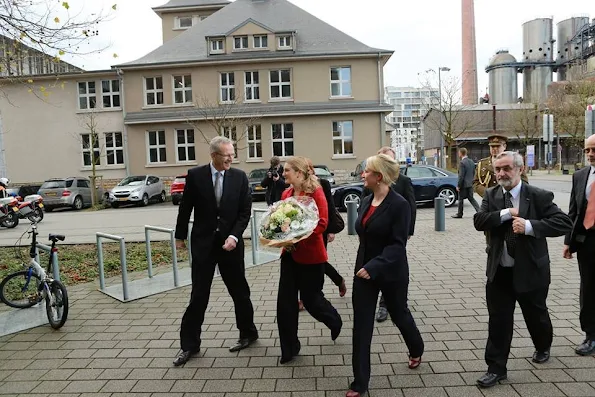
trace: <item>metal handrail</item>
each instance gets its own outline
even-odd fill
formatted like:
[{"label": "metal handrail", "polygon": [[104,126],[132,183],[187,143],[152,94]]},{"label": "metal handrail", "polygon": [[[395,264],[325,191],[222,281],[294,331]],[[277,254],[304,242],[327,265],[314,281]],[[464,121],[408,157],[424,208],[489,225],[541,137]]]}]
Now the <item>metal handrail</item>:
[{"label": "metal handrail", "polygon": [[123,295],[124,301],[128,300],[128,286],[127,273],[126,252],[125,241],[124,237],[98,232],[96,234],[98,257],[99,270],[100,288],[102,290],[106,289],[105,288],[104,265],[103,260],[103,250],[102,239],[106,239],[120,242],[120,258],[122,277]]},{"label": "metal handrail", "polygon": [[152,255],[151,250],[150,231],[162,232],[170,235],[170,244],[172,251],[173,272],[174,286],[179,287],[178,269],[177,256],[177,252],[175,244],[175,230],[166,228],[147,225],[145,225],[145,235],[146,251],[148,267],[148,274],[149,278],[153,278],[152,265]]}]

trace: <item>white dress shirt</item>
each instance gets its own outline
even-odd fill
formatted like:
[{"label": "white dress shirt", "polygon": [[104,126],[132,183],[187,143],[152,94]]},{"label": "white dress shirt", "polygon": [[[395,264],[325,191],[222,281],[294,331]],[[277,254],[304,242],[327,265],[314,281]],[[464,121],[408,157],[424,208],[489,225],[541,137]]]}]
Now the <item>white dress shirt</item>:
[{"label": "white dress shirt", "polygon": [[[215,185],[216,178],[216,174],[218,171],[221,175],[221,183],[223,183],[224,178],[225,170],[219,171],[216,169],[211,160],[210,165],[212,178],[213,188]],[[228,237],[230,237],[236,241],[236,243],[238,242],[238,238],[235,236],[231,235]],[[218,218],[219,220],[219,215]]]},{"label": "white dress shirt", "polygon": [[[521,189],[523,182],[521,181],[514,187],[510,191],[512,196],[511,200],[514,208],[519,209],[520,199],[520,195]],[[501,262],[502,267],[513,267],[515,259],[511,257],[508,252],[505,240]],[[512,216],[509,208],[501,210],[500,214],[501,222],[503,223],[511,220]],[[525,220],[525,235],[535,236],[533,230],[530,220]],[[503,196],[506,192],[506,191],[503,187],[502,192]]]},{"label": "white dress shirt", "polygon": [[588,200],[591,191],[593,187],[595,187],[594,182],[595,184],[595,166],[592,165],[590,169],[589,177],[588,178],[585,192],[587,200]]}]

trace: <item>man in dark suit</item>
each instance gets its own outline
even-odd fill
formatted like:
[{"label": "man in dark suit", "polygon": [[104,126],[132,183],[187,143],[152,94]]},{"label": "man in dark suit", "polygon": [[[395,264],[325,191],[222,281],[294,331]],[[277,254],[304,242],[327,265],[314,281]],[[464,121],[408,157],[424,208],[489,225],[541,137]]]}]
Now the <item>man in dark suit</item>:
[{"label": "man in dark suit", "polygon": [[480,211],[474,214],[474,226],[479,231],[489,231],[487,269],[486,301],[489,315],[488,338],[485,353],[485,359],[488,366],[488,371],[476,381],[480,387],[491,387],[507,377],[507,362],[513,334],[515,303],[519,304],[535,348],[532,362],[543,363],[549,360],[553,331],[546,303],[550,281],[550,262],[546,237],[557,237],[565,234],[573,227],[570,219],[553,201],[553,193],[521,182],[521,176],[524,167],[522,155],[508,151],[497,155],[494,167],[498,186],[486,189]]},{"label": "man in dark suit", "polygon": [[479,210],[479,205],[474,197],[473,183],[475,172],[475,165],[473,161],[467,157],[467,149],[462,147],[459,151],[459,157],[462,159],[459,166],[457,191],[459,192],[458,205],[458,213],[452,216],[454,218],[463,218],[463,205],[465,197],[472,205],[477,213]]},{"label": "man in dark suit", "polygon": [[211,286],[216,266],[218,265],[221,276],[234,302],[237,327],[240,333],[239,341],[229,349],[232,353],[247,347],[259,338],[253,320],[254,312],[250,297],[250,291],[245,275],[243,233],[247,226],[251,215],[251,197],[247,176],[243,171],[231,168],[231,164],[235,154],[232,142],[228,138],[217,136],[210,143],[211,163],[189,170],[177,220],[175,233],[177,249],[183,249],[188,232],[189,217],[194,209],[194,220],[191,238],[192,250],[192,289],[190,301],[182,319],[180,332],[181,344],[181,351],[174,361],[175,366],[182,365],[200,350],[200,333],[209,299]]},{"label": "man in dark suit", "polygon": [[585,341],[574,350],[577,354],[585,356],[595,354],[595,135],[591,135],[585,142],[585,152],[589,165],[573,174],[569,210],[569,215],[574,223],[572,231],[566,235],[563,256],[568,259],[573,259],[572,254],[576,251],[580,275],[580,320],[581,328],[586,335]]},{"label": "man in dark suit", "polygon": [[[408,240],[414,234],[416,215],[416,202],[415,195],[411,179],[405,175],[399,174],[398,179],[391,186],[394,191],[404,197],[409,204],[411,216],[409,227]],[[384,297],[381,293],[380,295],[378,311],[376,317],[376,322],[383,322],[387,320],[388,316],[388,311],[385,302]],[[385,146],[378,150],[377,154],[385,154],[389,156],[393,159],[396,159],[396,155],[391,147]],[[362,199],[371,193],[370,189],[364,188],[362,195]]]}]

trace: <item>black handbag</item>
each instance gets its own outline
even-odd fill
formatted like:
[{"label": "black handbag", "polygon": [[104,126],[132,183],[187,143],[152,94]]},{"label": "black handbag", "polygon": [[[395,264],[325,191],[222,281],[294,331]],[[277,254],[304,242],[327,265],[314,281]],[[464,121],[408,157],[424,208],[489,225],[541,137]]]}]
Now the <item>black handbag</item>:
[{"label": "black handbag", "polygon": [[329,219],[329,224],[327,228],[327,232],[335,234],[339,233],[345,228],[345,224],[343,218],[336,208],[334,214],[330,214]]}]

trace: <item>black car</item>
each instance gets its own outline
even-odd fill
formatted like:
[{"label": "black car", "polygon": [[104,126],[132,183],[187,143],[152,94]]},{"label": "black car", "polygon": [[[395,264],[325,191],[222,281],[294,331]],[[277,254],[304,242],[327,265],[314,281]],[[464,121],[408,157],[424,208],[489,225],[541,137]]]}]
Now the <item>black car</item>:
[{"label": "black car", "polygon": [[[445,206],[450,207],[456,203],[458,195],[456,189],[458,181],[458,175],[449,171],[434,166],[422,165],[414,165],[410,166],[401,166],[399,171],[403,174],[411,178],[414,189],[417,204],[424,203],[433,202],[434,198],[441,197],[445,199]],[[363,188],[363,181],[358,181],[334,187],[331,189],[336,207],[346,211],[346,201],[356,201],[359,205]],[[351,174],[353,175],[358,172],[357,171]]]},{"label": "black car", "polygon": [[255,169],[250,172],[248,176],[250,189],[253,202],[259,199],[264,200],[267,188],[260,185],[267,173],[269,169],[262,169]]}]

